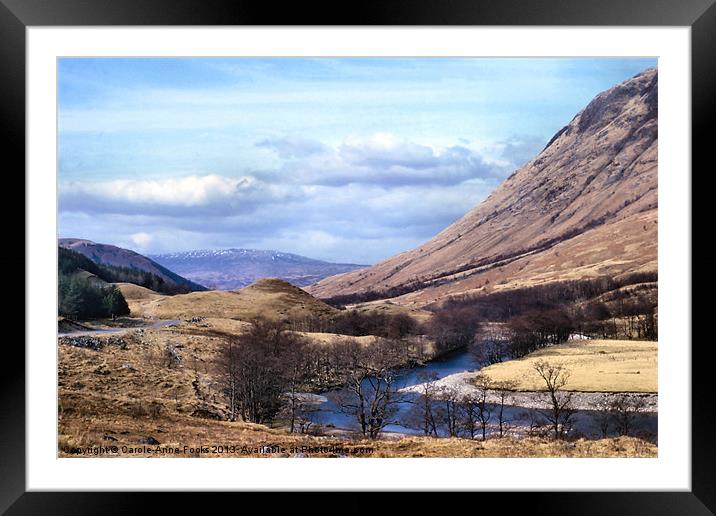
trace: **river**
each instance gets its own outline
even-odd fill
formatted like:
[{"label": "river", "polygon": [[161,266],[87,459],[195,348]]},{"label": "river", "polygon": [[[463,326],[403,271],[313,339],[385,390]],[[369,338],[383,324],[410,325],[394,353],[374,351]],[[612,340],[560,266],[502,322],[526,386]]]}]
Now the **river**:
[{"label": "river", "polygon": [[[401,392],[401,401],[397,406],[396,414],[391,418],[392,424],[386,426],[384,432],[391,434],[421,435],[423,431],[408,424],[411,409],[418,398],[416,386],[425,381],[426,375],[434,376],[438,385],[456,387],[462,392],[466,392],[473,388],[469,382],[470,377],[482,367],[469,352],[463,350],[452,353],[441,359],[432,361],[421,367],[405,370],[399,375],[398,388]],[[509,433],[516,435],[525,435],[535,421],[541,421],[539,409],[547,406],[546,394],[538,393],[516,393],[504,409],[504,417],[508,422]],[[316,397],[320,402],[319,408],[310,418],[317,424],[336,433],[347,433],[356,431],[358,427],[354,417],[342,412],[336,400],[343,391],[337,390],[328,392]],[[601,437],[598,420],[599,413],[591,409],[607,395],[600,393],[574,393],[574,405],[579,409],[573,418],[573,431],[589,437]],[[647,399],[647,410],[636,418],[635,430],[656,435],[657,429],[656,395],[644,395]],[[495,406],[493,404],[493,414],[488,430],[488,435],[498,431],[495,426],[497,421]]]}]

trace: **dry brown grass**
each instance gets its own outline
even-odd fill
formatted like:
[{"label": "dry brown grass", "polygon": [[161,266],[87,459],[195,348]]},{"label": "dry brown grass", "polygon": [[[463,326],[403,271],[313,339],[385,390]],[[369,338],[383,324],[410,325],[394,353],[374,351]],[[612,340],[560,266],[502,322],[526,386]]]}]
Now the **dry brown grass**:
[{"label": "dry brown grass", "polygon": [[511,380],[517,383],[516,389],[524,391],[545,390],[544,382],[534,370],[534,364],[540,360],[565,366],[571,374],[565,390],[592,392],[643,392],[658,393],[657,376],[658,343],[651,341],[596,340],[571,341],[571,342],[542,349],[532,353],[523,358],[493,365],[481,371],[491,379],[497,381]]},{"label": "dry brown grass", "polygon": [[260,316],[272,319],[283,319],[309,317],[326,317],[336,314],[337,310],[313,297],[299,288],[280,280],[264,279],[238,291],[216,291],[200,292],[156,298],[148,297],[130,306],[133,315],[164,319],[182,319],[198,316],[242,320],[247,321]]},{"label": "dry brown grass", "polygon": [[384,300],[377,300],[348,306],[348,308],[363,313],[376,312],[389,315],[405,314],[411,317],[417,322],[421,324],[428,323],[433,316],[433,313],[423,309],[406,307]]},{"label": "dry brown grass", "polygon": [[[97,456],[138,457],[272,457],[290,456],[292,451],[299,451],[310,457],[335,457],[340,456],[381,458],[392,457],[651,457],[657,457],[658,446],[637,438],[625,437],[595,440],[556,441],[545,438],[495,438],[484,441],[454,438],[407,437],[372,441],[363,439],[352,439],[294,434],[249,423],[206,420],[184,416],[168,415],[159,418],[100,415],[89,418],[65,418],[60,423],[59,455],[63,457],[79,456],[71,449],[81,447],[117,446],[117,453],[107,452]],[[147,445],[141,441],[150,436],[161,444]],[[211,447],[218,445],[225,446],[225,453]],[[276,447],[264,452],[256,450],[263,447]],[[314,447],[307,450],[291,450],[302,447]]]},{"label": "dry brown grass", "polygon": [[349,339],[358,343],[364,346],[368,346],[375,343],[379,338],[371,335],[367,336],[349,336],[331,333],[305,332],[296,332],[297,334],[305,337],[315,343],[323,345],[333,345]]},{"label": "dry brown grass", "polygon": [[162,298],[164,295],[158,293],[148,288],[130,283],[115,283],[127,301],[134,300],[145,300]]},{"label": "dry brown grass", "polygon": [[[217,368],[218,359],[225,342],[223,337],[211,328],[184,325],[180,328],[166,328],[159,330],[133,331],[122,337],[127,349],[108,344],[100,352],[63,344],[59,345],[59,417],[91,417],[102,414],[131,415],[144,409],[148,412],[155,410],[151,406],[158,406],[161,414],[169,413],[190,414],[199,407],[222,413],[224,404],[219,391]],[[170,367],[166,357],[166,346],[171,346],[180,357],[179,363]],[[110,342],[112,336],[97,338]]]},{"label": "dry brown grass", "polygon": [[[449,277],[455,280],[435,287],[430,287],[390,299],[394,303],[406,306],[419,307],[456,295],[471,294],[486,294],[499,291],[523,288],[555,282],[607,276],[616,277],[624,273],[653,272],[657,270],[656,256],[657,242],[657,216],[655,211],[629,216],[623,220],[587,231],[573,238],[560,243],[545,251],[526,256],[500,267],[487,268],[482,272],[468,271]],[[648,232],[641,231],[642,227],[648,227]]]},{"label": "dry brown grass", "polygon": [[[220,374],[217,363],[227,333],[239,332],[247,326],[244,322],[212,318],[191,324],[183,323],[176,327],[131,332],[124,336],[126,348],[108,345],[99,352],[63,344],[59,345],[59,429],[58,444],[61,456],[76,456],[68,450],[79,447],[118,446],[117,456],[229,456],[237,457],[281,456],[277,454],[242,453],[241,448],[254,449],[262,446],[297,447],[348,447],[348,456],[392,457],[538,457],[547,456],[570,457],[652,457],[657,455],[657,447],[635,438],[625,438],[596,441],[582,440],[564,443],[537,438],[515,439],[495,439],[484,442],[461,439],[439,439],[416,437],[375,441],[294,434],[260,425],[207,418],[212,416],[226,418],[226,405],[221,393]],[[213,453],[209,450],[184,451],[184,446],[191,446],[234,445],[232,453]],[[173,347],[182,359],[177,365],[169,368],[163,354],[167,343]],[[149,437],[157,440],[164,452],[154,453],[158,445],[142,444]],[[332,456],[336,453],[315,451],[304,452],[309,456]],[[367,456],[359,453],[365,446],[374,451]],[[174,453],[167,448],[181,448],[181,454]]]},{"label": "dry brown grass", "polygon": [[135,317],[143,315],[145,311],[145,306],[149,305],[152,302],[164,298],[165,296],[150,289],[129,283],[115,283],[125,298],[130,309],[130,314]]}]

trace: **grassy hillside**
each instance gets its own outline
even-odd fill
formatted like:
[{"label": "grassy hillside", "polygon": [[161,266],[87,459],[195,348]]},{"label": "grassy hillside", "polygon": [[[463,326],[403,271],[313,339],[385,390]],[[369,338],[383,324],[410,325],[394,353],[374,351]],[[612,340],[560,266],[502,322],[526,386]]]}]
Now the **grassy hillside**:
[{"label": "grassy hillside", "polygon": [[264,279],[238,291],[219,291],[197,292],[182,295],[145,300],[136,304],[135,315],[166,319],[188,318],[196,316],[245,320],[255,319],[260,316],[276,320],[286,320],[307,317],[328,317],[338,314],[338,310],[314,298],[302,290],[284,281],[273,279]]}]

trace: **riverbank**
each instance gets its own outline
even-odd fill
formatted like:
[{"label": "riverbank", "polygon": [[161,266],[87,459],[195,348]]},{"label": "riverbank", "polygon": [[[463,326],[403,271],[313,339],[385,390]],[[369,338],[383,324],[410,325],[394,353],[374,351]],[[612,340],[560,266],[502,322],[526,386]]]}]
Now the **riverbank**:
[{"label": "riverbank", "polygon": [[[445,376],[434,382],[434,387],[439,391],[453,391],[460,397],[479,393],[478,388],[473,384],[480,371],[466,371]],[[510,391],[505,394],[504,405],[534,409],[546,409],[551,406],[548,396],[542,391]],[[572,391],[572,405],[577,410],[597,410],[615,394],[608,392],[588,392]],[[629,394],[640,397],[644,403],[644,412],[658,412],[658,394],[634,392]],[[487,390],[487,403],[496,404],[501,402],[501,393],[494,390]],[[425,390],[424,382],[401,389],[402,392],[412,392],[417,394]]]},{"label": "riverbank", "polygon": [[[420,424],[415,424],[413,410],[425,386],[426,378],[430,378],[435,390],[435,402],[440,404],[441,392],[449,391],[457,399],[480,392],[474,383],[482,368],[469,351],[463,349],[427,363],[423,366],[401,371],[397,381],[401,401],[397,406],[390,424],[385,427],[382,436],[393,440],[397,436],[421,435],[423,430]],[[551,407],[549,396],[543,391],[506,391],[504,404],[501,399],[502,393],[490,389],[487,393],[487,403],[492,406],[493,417],[487,427],[487,435],[494,435],[500,432],[496,419],[497,405],[503,405],[503,431],[515,438],[523,438],[534,434],[536,428],[544,422],[543,412]],[[577,434],[595,439],[603,436],[603,409],[611,401],[613,394],[606,392],[571,392],[572,406],[577,412],[573,418],[573,431]],[[322,433],[347,438],[354,437],[357,427],[354,416],[346,415],[339,406],[340,390],[322,393],[323,400],[311,416]],[[639,397],[643,405],[634,420],[634,430],[655,440],[658,429],[658,395],[654,393],[626,393]],[[614,435],[616,429],[612,428],[608,435]]]},{"label": "riverbank", "polygon": [[633,437],[621,437],[602,439],[580,439],[560,441],[542,437],[505,438],[489,438],[485,441],[459,438],[438,438],[411,436],[392,439],[371,440],[356,438],[350,439],[289,433],[250,423],[209,420],[169,413],[160,419],[146,417],[136,418],[115,414],[93,412],[90,418],[83,412],[65,413],[59,422],[58,453],[60,457],[100,458],[123,457],[159,457],[312,458],[343,458],[441,457],[445,458],[480,457],[657,457],[658,449],[655,444]]}]

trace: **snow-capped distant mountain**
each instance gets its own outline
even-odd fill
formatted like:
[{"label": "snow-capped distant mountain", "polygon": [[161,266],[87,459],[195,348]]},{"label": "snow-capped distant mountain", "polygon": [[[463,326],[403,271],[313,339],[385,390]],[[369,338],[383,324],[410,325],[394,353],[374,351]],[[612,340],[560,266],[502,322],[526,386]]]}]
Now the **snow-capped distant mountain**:
[{"label": "snow-capped distant mountain", "polygon": [[334,263],[312,259],[294,254],[268,250],[238,249],[222,249],[220,250],[200,250],[154,255],[150,255],[153,260],[185,277],[211,288],[222,290],[234,290],[242,288],[262,278],[278,278],[299,286],[305,286],[316,282],[326,277],[366,267],[366,265]]}]

